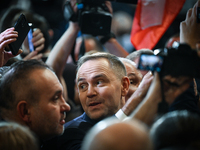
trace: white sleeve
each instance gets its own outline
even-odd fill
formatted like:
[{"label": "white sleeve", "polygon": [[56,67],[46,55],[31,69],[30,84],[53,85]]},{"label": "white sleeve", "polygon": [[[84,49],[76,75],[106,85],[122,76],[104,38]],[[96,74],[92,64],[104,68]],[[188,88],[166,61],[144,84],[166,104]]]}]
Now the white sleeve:
[{"label": "white sleeve", "polygon": [[121,109],[114,115],[118,118],[118,119],[122,121],[123,120],[128,117],[127,116]]}]

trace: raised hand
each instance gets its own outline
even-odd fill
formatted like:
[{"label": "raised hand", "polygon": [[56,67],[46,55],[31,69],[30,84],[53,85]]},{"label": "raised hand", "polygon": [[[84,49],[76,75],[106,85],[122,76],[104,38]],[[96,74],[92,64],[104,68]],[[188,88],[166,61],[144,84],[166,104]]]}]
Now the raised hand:
[{"label": "raised hand", "polygon": [[[14,31],[14,30],[13,26],[12,28],[9,28],[5,30],[5,31],[0,34],[0,67],[1,67],[11,58],[16,56],[14,55],[10,52],[5,51],[5,49],[8,45],[9,44],[17,40],[18,34],[18,32]],[[17,55],[22,53],[22,49],[21,51],[20,49]]]},{"label": "raised hand", "polygon": [[186,18],[185,20],[181,22],[180,27],[180,42],[182,43],[186,43],[190,45],[193,49],[196,49],[196,45],[200,40],[200,23],[197,23],[197,7],[200,7],[200,0],[198,0],[194,6],[193,8],[189,9],[187,13]]}]

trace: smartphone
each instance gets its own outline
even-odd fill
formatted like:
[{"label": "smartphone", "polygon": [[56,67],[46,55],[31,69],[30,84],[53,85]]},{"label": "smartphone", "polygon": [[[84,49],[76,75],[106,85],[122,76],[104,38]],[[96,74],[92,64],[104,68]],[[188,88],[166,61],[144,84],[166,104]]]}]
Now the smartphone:
[{"label": "smartphone", "polygon": [[9,49],[9,51],[11,51],[13,55],[17,55],[18,52],[22,44],[28,33],[30,29],[30,28],[26,19],[25,15],[23,14],[21,14],[16,22],[14,26],[16,32],[17,30],[18,34],[18,37],[16,41],[11,43],[8,45]]},{"label": "smartphone", "polygon": [[30,29],[28,33],[28,41],[30,53],[31,52],[35,51],[34,50],[34,46],[32,42],[33,35],[32,37],[33,30],[33,26],[32,23],[28,23],[30,27]]},{"label": "smartphone", "polygon": [[160,72],[161,70],[161,69],[164,59],[162,56],[160,56],[152,54],[148,54],[142,53],[140,56],[139,62],[137,68],[141,70],[145,70],[154,72],[155,71]]}]

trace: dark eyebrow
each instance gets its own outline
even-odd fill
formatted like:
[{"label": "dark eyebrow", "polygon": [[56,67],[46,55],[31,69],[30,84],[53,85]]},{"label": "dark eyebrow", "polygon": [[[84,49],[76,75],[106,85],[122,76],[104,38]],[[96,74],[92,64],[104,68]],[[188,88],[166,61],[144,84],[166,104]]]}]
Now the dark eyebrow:
[{"label": "dark eyebrow", "polygon": [[62,94],[62,90],[59,90],[55,92],[53,96],[53,97],[57,95]]},{"label": "dark eyebrow", "polygon": [[59,90],[55,92],[55,95],[63,92],[61,91],[63,90]]},{"label": "dark eyebrow", "polygon": [[[96,79],[101,77],[108,78],[103,74],[99,74],[93,77],[92,78],[92,79]],[[85,78],[80,78],[79,77],[78,82],[85,80]]]},{"label": "dark eyebrow", "polygon": [[103,77],[106,78],[108,77],[103,74],[99,74],[95,76],[91,79],[95,79]]},{"label": "dark eyebrow", "polygon": [[130,73],[126,75],[129,77],[130,76],[136,76],[136,74],[134,73]]},{"label": "dark eyebrow", "polygon": [[81,81],[85,80],[85,78],[78,78],[77,83]]}]

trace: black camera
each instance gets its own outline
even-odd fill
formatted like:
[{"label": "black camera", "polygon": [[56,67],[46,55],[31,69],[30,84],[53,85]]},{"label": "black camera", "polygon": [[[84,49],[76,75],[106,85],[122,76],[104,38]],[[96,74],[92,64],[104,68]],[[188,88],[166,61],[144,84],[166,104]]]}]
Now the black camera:
[{"label": "black camera", "polygon": [[182,76],[186,76],[200,78],[200,59],[198,56],[197,51],[192,49],[189,45],[185,44],[179,44],[178,46],[174,47],[161,49],[161,50],[157,55],[141,54],[138,66],[138,69],[145,70],[157,71],[162,76],[170,75],[175,77]]},{"label": "black camera", "polygon": [[[84,34],[90,34],[94,36],[101,35],[108,35],[110,32],[111,27],[112,15],[105,4],[105,0],[77,0],[77,5],[78,11],[76,14],[74,13],[72,8],[71,7],[70,1],[66,1],[65,5],[64,6],[64,16],[67,21],[72,20],[70,21],[78,22],[81,29],[81,32]],[[126,1],[118,0],[120,1],[114,0],[109,0],[111,1],[127,3],[133,4],[137,4],[137,0],[124,0]]]}]

